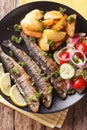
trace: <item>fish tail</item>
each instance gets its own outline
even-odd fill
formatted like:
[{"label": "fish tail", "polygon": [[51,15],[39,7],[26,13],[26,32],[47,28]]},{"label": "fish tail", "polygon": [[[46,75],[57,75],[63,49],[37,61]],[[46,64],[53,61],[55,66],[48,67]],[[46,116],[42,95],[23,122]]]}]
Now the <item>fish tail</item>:
[{"label": "fish tail", "polygon": [[12,44],[10,40],[6,40],[2,42],[2,45],[8,48],[12,45]]}]

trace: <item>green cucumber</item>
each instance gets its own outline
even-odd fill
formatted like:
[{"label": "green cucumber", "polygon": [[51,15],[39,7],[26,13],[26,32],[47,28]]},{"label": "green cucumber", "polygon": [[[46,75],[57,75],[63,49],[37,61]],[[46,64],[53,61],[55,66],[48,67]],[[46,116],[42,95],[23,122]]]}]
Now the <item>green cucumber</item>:
[{"label": "green cucumber", "polygon": [[61,65],[60,68],[60,75],[62,79],[71,79],[75,74],[75,70],[72,65],[68,63],[65,63]]}]

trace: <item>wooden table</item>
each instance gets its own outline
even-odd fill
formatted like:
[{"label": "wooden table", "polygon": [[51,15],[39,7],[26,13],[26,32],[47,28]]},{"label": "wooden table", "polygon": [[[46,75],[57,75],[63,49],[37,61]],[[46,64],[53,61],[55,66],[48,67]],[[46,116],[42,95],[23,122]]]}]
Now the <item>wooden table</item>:
[{"label": "wooden table", "polygon": [[[0,104],[0,130],[51,130],[53,129],[51,129],[46,127],[31,119],[10,108],[2,104]],[[87,130],[87,96],[79,102],[77,104],[70,108],[69,112],[65,121],[61,130]],[[0,0],[0,20],[3,17],[10,11],[16,7],[17,7],[20,1],[21,0]],[[58,130],[58,128],[54,128],[53,130],[57,130]]]}]

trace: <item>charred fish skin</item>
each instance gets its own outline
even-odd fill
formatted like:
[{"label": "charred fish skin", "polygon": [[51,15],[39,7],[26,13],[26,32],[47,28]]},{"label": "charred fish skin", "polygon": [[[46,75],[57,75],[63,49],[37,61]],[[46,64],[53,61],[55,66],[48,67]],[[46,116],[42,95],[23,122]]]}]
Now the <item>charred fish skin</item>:
[{"label": "charred fish skin", "polygon": [[58,71],[58,66],[56,64],[50,57],[46,56],[43,55],[43,52],[36,43],[31,42],[27,36],[22,32],[21,31],[21,36],[23,39],[27,47],[29,55],[31,56],[34,61],[36,61],[36,62],[44,72],[46,74],[47,74],[48,77],[50,77],[50,80],[54,88],[57,92],[59,96],[63,99],[65,99],[67,97],[67,93],[66,84],[65,80],[64,80],[60,78],[60,79],[59,81],[59,76],[55,77],[50,75],[52,74],[51,73]]},{"label": "charred fish skin", "polygon": [[[3,52],[1,46],[0,49],[0,57],[3,63],[7,69],[10,73],[12,77],[17,85],[18,88],[20,92],[23,96],[28,105],[33,112],[38,112],[40,104],[38,99],[32,100],[30,100],[31,98],[35,96],[36,92],[37,93],[35,88],[33,87],[32,86],[32,80],[31,82],[30,78],[21,66],[12,58]],[[15,72],[16,69],[16,74]]]},{"label": "charred fish skin", "polygon": [[43,76],[42,75],[41,70],[37,64],[23,51],[14,46],[10,40],[7,40],[5,41],[1,44],[9,48],[14,54],[18,59],[19,60],[25,63],[26,64],[25,68],[28,75],[30,75],[30,76],[33,80],[36,85],[37,91],[41,93],[42,93],[41,100],[41,101],[45,107],[49,108],[51,106],[52,102],[52,92],[50,92],[51,87],[50,83],[47,82],[45,77]]}]

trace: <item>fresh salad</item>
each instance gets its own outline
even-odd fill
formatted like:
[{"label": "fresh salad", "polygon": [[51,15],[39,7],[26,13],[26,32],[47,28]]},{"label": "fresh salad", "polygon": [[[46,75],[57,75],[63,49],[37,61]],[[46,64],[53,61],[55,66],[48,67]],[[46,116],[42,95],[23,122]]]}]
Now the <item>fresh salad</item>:
[{"label": "fresh salad", "polygon": [[83,92],[86,89],[87,85],[87,38],[85,33],[78,33],[77,35],[76,33],[74,37],[68,37],[66,41],[66,46],[59,50],[56,50],[53,55],[53,57],[56,62],[60,67],[59,71],[60,73],[61,78],[65,79],[67,83],[67,89],[73,88],[79,92]]}]

